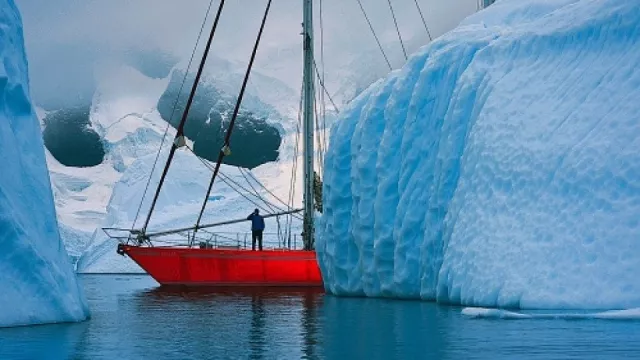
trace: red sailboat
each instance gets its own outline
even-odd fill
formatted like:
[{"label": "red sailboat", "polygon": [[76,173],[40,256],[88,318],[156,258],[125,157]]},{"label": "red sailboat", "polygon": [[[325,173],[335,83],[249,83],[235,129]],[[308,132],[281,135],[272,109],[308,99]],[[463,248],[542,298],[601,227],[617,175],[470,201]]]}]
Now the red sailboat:
[{"label": "red sailboat", "polygon": [[[104,229],[109,236],[112,230],[127,231],[129,235],[121,237],[111,236],[120,239],[116,252],[130,258],[162,285],[201,286],[301,286],[321,287],[323,283],[314,248],[314,234],[313,215],[315,210],[314,197],[313,142],[313,118],[314,98],[312,20],[311,0],[304,0],[303,46],[304,50],[304,107],[303,111],[304,155],[304,209],[284,211],[263,216],[269,217],[303,212],[303,250],[297,250],[290,247],[283,248],[254,251],[241,247],[239,242],[234,246],[217,246],[197,240],[196,234],[212,227],[248,220],[235,220],[211,224],[200,224],[213,185],[224,157],[230,155],[230,139],[272,0],[268,1],[236,105],[226,133],[224,143],[218,157],[200,213],[194,226],[148,233],[147,228],[161,188],[176,150],[186,145],[184,126],[218,23],[224,4],[221,0],[208,40],[164,169],[144,225],[141,229]],[[186,245],[156,246],[153,240],[163,236],[187,233],[188,240]]]},{"label": "red sailboat", "polygon": [[321,276],[314,251],[268,249],[261,251],[224,249],[214,248],[210,249],[167,247],[150,247],[126,245],[120,245],[119,250],[130,257],[157,281],[162,285],[199,286],[258,286],[301,287],[322,286]]}]

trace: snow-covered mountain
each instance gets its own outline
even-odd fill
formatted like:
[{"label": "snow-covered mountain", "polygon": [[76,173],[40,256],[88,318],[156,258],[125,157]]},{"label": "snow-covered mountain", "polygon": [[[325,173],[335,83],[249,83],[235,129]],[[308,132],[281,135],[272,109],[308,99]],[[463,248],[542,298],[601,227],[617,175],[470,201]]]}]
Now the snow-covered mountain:
[{"label": "snow-covered mountain", "polygon": [[[48,158],[62,233],[71,254],[77,258],[84,257],[80,263],[79,271],[120,272],[138,268],[134,264],[123,259],[100,267],[97,255],[105,255],[108,248],[113,256],[114,242],[106,237],[100,227],[131,227],[161,145],[165,151],[160,153],[154,175],[159,177],[167,155],[166,151],[175,134],[175,129],[167,124],[158,110],[163,104],[163,97],[174,97],[164,102],[175,101],[177,94],[167,90],[172,89],[171,79],[185,72],[177,69],[165,78],[159,79],[150,78],[130,66],[112,67],[99,78],[89,114],[90,130],[99,136],[105,152],[104,159],[100,164],[89,167],[64,166],[49,153]],[[204,196],[210,172],[192,153],[180,153],[173,163],[163,194],[176,203],[160,201],[156,212],[177,212],[173,215],[160,216],[153,219],[163,219],[160,225],[187,225],[194,221]],[[256,121],[274,122],[276,135],[295,128],[273,108],[260,102],[254,89],[249,89],[247,97],[247,108],[268,117],[256,118],[247,115],[238,119],[238,131],[233,137],[234,152],[242,155],[243,148],[251,149],[251,138],[268,128],[257,126]],[[221,191],[225,200],[213,204],[211,218],[244,217],[256,206],[224,185],[214,187],[214,193]],[[231,105],[223,91],[205,84],[204,91],[196,97],[193,107],[195,113],[224,116]],[[290,169],[291,157],[281,156],[278,162],[269,164],[267,169],[254,168],[254,174],[266,173],[270,175],[260,183],[271,183],[282,199],[289,197],[286,187],[279,187],[268,179],[272,177],[288,185],[290,174],[280,174]],[[255,183],[249,186],[237,169],[224,167],[223,173],[245,187],[260,186]],[[156,182],[149,185],[145,200],[149,202],[158,178],[153,178]],[[281,140],[283,149],[292,148],[290,136]],[[271,87],[277,92],[277,81],[265,77]],[[175,207],[186,201],[190,205],[178,212]],[[213,95],[221,97],[213,105],[208,101]],[[198,152],[198,141],[190,141],[191,147]],[[144,218],[148,206],[138,215]],[[186,101],[186,96],[183,92],[179,101]],[[231,77],[228,66],[224,77]],[[264,197],[272,197],[262,189]],[[197,187],[193,182],[195,178],[200,182]],[[43,120],[46,134],[48,124]],[[258,76],[252,83],[260,83]],[[281,92],[286,92],[287,88],[283,86]],[[221,107],[225,112],[216,112]],[[163,142],[165,131],[168,135]],[[214,79],[215,74],[207,74]],[[229,210],[236,206],[236,211]]]},{"label": "snow-covered mountain", "polygon": [[[165,150],[176,132],[163,117],[170,118],[172,108],[179,94],[179,104],[184,104],[186,92],[177,93],[184,71],[178,67],[164,78],[147,77],[138,69],[126,65],[107,67],[96,80],[96,89],[86,118],[87,128],[77,136],[97,136],[104,151],[103,159],[97,165],[87,167],[67,166],[58,161],[50,152],[47,153],[62,235],[70,253],[77,260],[84,254],[79,271],[127,271],[138,267],[123,259],[100,267],[95,251],[102,256],[108,248],[113,253],[113,244],[100,229],[103,226],[131,227],[136,214],[129,213],[138,208],[152,167],[162,143]],[[277,109],[260,101],[260,87],[272,89],[271,97],[281,101],[276,103],[281,111],[292,111],[297,100],[290,95],[290,105],[279,96],[287,96],[289,89],[275,79],[259,75],[253,77],[243,108],[250,112],[238,118],[237,132],[232,137],[235,159],[254,161],[270,150],[273,157],[265,157],[262,163],[278,159],[269,165],[269,169],[260,169],[260,163],[251,163],[255,174],[268,174],[260,183],[270,183],[275,189],[268,189],[279,194],[278,198],[287,199],[295,128],[293,116],[283,117]],[[214,138],[206,138],[206,128],[215,136],[221,135],[234,98],[224,90],[230,89],[235,80],[241,79],[243,69],[217,59],[219,74],[208,72],[192,107],[191,126],[186,129],[188,135],[194,135],[190,145],[198,154],[199,148],[210,149],[211,154],[219,148]],[[175,219],[167,219],[165,225],[180,223],[182,226],[194,221],[208,183],[209,170],[193,161],[198,159],[193,154],[183,154],[174,161],[169,182],[173,181],[174,187],[168,186],[165,192],[177,192],[168,198],[185,201],[192,205],[175,216]],[[213,207],[213,218],[245,217],[256,206],[239,194],[229,192],[223,196],[226,200],[215,204],[223,208]],[[45,134],[48,134],[50,125],[62,127],[56,135],[63,136],[69,125],[62,122],[62,125],[48,119],[61,112],[66,116],[65,109],[59,111],[39,111]],[[250,186],[240,173],[232,168],[224,169],[224,173],[246,188],[260,186],[254,182]],[[86,157],[80,148],[62,149],[61,156]],[[155,174],[159,176],[166,158],[166,152],[161,152]],[[276,147],[263,140],[266,130],[275,134],[270,136],[278,142]],[[179,105],[171,121],[175,125],[181,112]],[[238,207],[237,212],[229,211],[226,201]],[[192,188],[192,182],[195,177],[200,181],[200,187]],[[157,211],[162,213],[166,203],[160,201]],[[155,188],[155,183],[150,184],[147,195],[150,196]],[[132,208],[116,203],[126,197],[126,204]],[[174,173],[184,175],[176,179],[170,179]],[[262,188],[263,195],[277,201]],[[77,140],[70,136],[61,141]],[[171,211],[176,205],[166,204]],[[146,216],[145,208],[140,216]],[[211,84],[225,84],[219,87]],[[221,190],[216,186],[213,192]],[[165,131],[168,133],[163,143]]]},{"label": "snow-covered mountain", "polygon": [[335,294],[418,298],[465,305],[534,308],[624,308],[640,306],[640,285],[635,276],[640,270],[639,234],[640,196],[638,181],[640,141],[639,114],[640,8],[636,2],[623,0],[502,0],[465,20],[458,28],[418,51],[401,70],[395,71],[356,98],[334,126],[325,164],[324,210],[317,248],[327,290]]},{"label": "snow-covered mountain", "polygon": [[[56,202],[56,207],[61,226],[63,238],[71,255],[77,258],[88,244],[96,229],[100,227],[106,215],[106,209],[111,197],[113,188],[129,165],[138,157],[157,152],[161,140],[167,127],[163,122],[156,110],[157,100],[167,86],[167,80],[148,78],[135,69],[125,66],[110,69],[98,80],[100,84],[96,90],[87,120],[89,124],[88,132],[97,133],[105,153],[104,158],[98,165],[87,167],[64,166],[47,151],[47,156]],[[79,147],[75,152],[83,152]]]}]

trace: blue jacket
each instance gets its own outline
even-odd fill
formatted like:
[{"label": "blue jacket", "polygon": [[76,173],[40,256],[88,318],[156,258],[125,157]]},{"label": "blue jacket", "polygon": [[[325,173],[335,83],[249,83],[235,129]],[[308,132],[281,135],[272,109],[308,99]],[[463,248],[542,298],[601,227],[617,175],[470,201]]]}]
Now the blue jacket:
[{"label": "blue jacket", "polygon": [[251,220],[252,224],[252,231],[260,230],[264,230],[265,228],[265,224],[264,219],[262,216],[258,215],[252,213],[252,214],[248,216],[247,220]]}]

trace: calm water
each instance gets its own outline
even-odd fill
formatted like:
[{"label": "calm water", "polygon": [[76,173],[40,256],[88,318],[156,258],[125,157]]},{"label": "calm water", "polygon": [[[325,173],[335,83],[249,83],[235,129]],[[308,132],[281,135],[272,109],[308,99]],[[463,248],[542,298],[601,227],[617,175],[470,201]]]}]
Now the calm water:
[{"label": "calm water", "polygon": [[337,298],[314,292],[289,291],[267,292],[263,291],[185,292],[162,290],[147,276],[102,276],[81,276],[92,311],[92,320],[83,323],[0,329],[0,359],[261,359],[295,359],[299,358],[360,359],[595,359],[640,358],[640,322],[596,320],[506,320],[472,319],[462,316],[459,308],[420,302]]}]

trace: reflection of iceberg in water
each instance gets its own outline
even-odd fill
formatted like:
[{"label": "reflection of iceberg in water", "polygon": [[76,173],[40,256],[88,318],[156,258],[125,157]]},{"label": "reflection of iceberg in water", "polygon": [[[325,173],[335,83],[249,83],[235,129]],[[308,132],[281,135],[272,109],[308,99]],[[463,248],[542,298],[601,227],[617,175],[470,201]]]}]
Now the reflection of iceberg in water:
[{"label": "reflection of iceberg in water", "polygon": [[339,298],[332,296],[324,296],[320,315],[323,345],[322,358],[366,359],[436,359],[443,358],[443,352],[450,342],[449,328],[452,323],[449,308],[437,306],[433,303],[360,298]]},{"label": "reflection of iceberg in water", "polygon": [[[639,310],[572,313],[566,312],[553,314],[549,311],[512,312],[495,309],[465,308],[439,305],[428,302],[365,298],[346,298],[325,296],[318,316],[321,333],[320,357],[330,359],[494,359],[502,358],[515,359],[550,359],[563,358],[592,359],[637,358],[640,354],[640,344],[637,340],[640,323],[636,321],[618,321],[623,318],[630,319],[639,315]],[[498,318],[516,319],[525,318],[538,320],[524,321],[503,321]],[[471,316],[490,318],[485,320],[472,320]],[[603,319],[617,319],[613,321]]]},{"label": "reflection of iceberg in water", "polygon": [[[6,328],[0,329],[0,358],[5,359],[75,359],[79,358],[78,354],[84,353],[85,344],[84,339],[88,336],[89,322],[83,322],[79,323],[70,323],[43,325],[37,326]],[[51,356],[55,353],[55,357]]]}]

